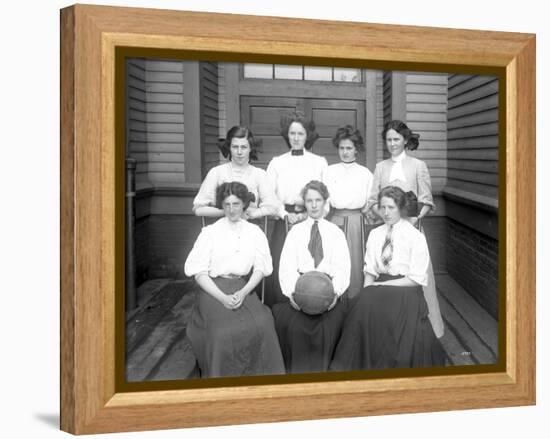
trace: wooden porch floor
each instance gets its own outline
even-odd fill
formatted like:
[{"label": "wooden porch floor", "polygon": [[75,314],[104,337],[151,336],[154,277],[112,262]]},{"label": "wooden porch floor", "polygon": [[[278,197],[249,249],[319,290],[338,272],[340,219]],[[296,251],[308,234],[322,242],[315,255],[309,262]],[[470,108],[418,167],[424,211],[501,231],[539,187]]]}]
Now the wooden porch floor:
[{"label": "wooden porch floor", "polygon": [[[138,289],[139,306],[126,316],[126,375],[128,381],[173,380],[199,378],[194,355],[186,335],[186,323],[189,319],[194,301],[198,293],[193,280],[175,281],[164,278],[147,282]],[[498,325],[494,318],[489,314],[465,291],[448,275],[436,275],[436,280],[442,313],[446,327],[445,335],[440,339],[447,353],[447,364],[452,365],[493,364],[498,360]]]}]

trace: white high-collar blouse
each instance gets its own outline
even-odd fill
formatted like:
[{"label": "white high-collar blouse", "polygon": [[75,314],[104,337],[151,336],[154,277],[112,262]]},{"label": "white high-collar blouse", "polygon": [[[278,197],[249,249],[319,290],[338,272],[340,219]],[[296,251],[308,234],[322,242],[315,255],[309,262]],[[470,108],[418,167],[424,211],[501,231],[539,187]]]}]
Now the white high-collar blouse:
[{"label": "white high-collar blouse", "polygon": [[302,156],[292,155],[290,151],[279,156],[274,157],[270,162],[267,168],[267,174],[275,191],[277,197],[281,203],[281,208],[279,215],[281,218],[285,216],[284,204],[296,204],[303,205],[304,203],[300,195],[301,191],[306,184],[313,180],[325,182],[328,164],[325,158],[305,150]]},{"label": "white high-collar blouse", "polygon": [[328,166],[326,184],[329,191],[329,201],[331,206],[337,209],[361,209],[366,205],[368,197],[371,191],[371,187],[373,179],[372,173],[364,166],[360,165],[355,162],[351,163],[344,163],[342,162]]},{"label": "white high-collar blouse", "polygon": [[272,273],[272,260],[266,236],[257,225],[241,220],[234,224],[224,216],[213,224],[203,228],[186,260],[184,269],[187,276],[193,276],[201,273],[205,273],[212,277],[246,276],[252,269],[261,271],[265,277]]},{"label": "white high-collar blouse", "polygon": [[376,278],[383,273],[387,273],[393,275],[402,275],[407,277],[422,286],[427,286],[428,280],[429,252],[425,236],[408,221],[401,218],[393,227],[392,236],[393,256],[387,271],[382,261],[382,249],[388,229],[388,225],[384,224],[372,230],[369,235],[366,247],[364,271],[372,275]]},{"label": "white high-collar blouse", "polygon": [[316,269],[314,265],[314,261],[308,249],[312,226],[314,221],[311,217],[293,226],[287,235],[281,255],[279,269],[279,277],[282,293],[288,297],[294,292],[295,286],[300,274],[314,270],[324,272],[331,277],[335,293],[340,296],[345,292],[349,285],[351,267],[349,250],[345,236],[341,229],[333,223],[323,219],[318,220],[318,226],[321,237],[323,250],[323,258]]}]

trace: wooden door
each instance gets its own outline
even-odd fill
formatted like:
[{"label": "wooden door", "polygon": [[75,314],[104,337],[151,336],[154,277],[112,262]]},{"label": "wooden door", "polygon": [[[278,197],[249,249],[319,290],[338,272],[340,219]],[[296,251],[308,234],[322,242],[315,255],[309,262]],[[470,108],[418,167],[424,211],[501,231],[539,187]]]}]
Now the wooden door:
[{"label": "wooden door", "polygon": [[[312,152],[324,156],[330,164],[337,163],[339,160],[337,152],[332,143],[332,139],[338,127],[348,124],[358,128],[364,137],[365,131],[365,100],[331,99],[249,96],[240,96],[241,121],[242,124],[250,127],[255,136],[261,138],[263,143],[259,158],[255,165],[265,169],[270,160],[275,156],[287,152],[288,148],[280,134],[280,119],[283,114],[297,110],[303,111],[308,118],[312,118],[316,125],[316,129],[320,137],[313,146]],[[362,164],[366,163],[365,152],[361,152],[358,157],[358,162]]]}]

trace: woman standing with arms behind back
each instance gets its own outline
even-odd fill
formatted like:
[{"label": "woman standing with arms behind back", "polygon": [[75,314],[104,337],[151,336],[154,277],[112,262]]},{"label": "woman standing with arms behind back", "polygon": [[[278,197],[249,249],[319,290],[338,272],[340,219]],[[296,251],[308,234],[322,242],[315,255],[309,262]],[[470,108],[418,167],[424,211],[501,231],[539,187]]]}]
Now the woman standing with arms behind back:
[{"label": "woman standing with arms behind back", "polygon": [[268,165],[267,173],[281,206],[278,215],[279,219],[275,223],[271,239],[271,249],[273,260],[273,274],[267,283],[265,302],[271,307],[275,304],[281,302],[286,302],[287,298],[282,294],[278,277],[279,261],[286,235],[285,217],[290,226],[302,221],[308,217],[301,194],[302,189],[309,181],[316,180],[325,182],[328,165],[326,159],[309,151],[319,136],[315,130],[315,125],[313,121],[307,119],[302,112],[293,112],[281,117],[281,134],[290,151],[273,158]]},{"label": "woman standing with arms behind back", "polygon": [[364,166],[358,164],[356,160],[358,152],[365,150],[361,133],[348,124],[338,129],[332,141],[337,150],[341,161],[328,167],[326,184],[330,195],[329,201],[331,206],[329,220],[339,226],[343,226],[349,248],[351,260],[351,274],[350,285],[346,294],[348,300],[354,298],[359,292],[363,285],[363,265],[364,249],[363,220],[362,211],[367,209],[367,200],[370,193],[373,177],[371,172]]},{"label": "woman standing with arms behind back", "polygon": [[[407,151],[417,150],[419,143],[419,135],[411,131],[405,123],[399,120],[392,120],[386,124],[382,132],[382,137],[392,157],[377,164],[375,169],[372,188],[369,198],[368,207],[376,212],[375,208],[378,202],[378,195],[383,188],[391,185],[401,188],[405,193],[412,194],[417,197],[418,207],[410,208],[402,214],[414,225],[426,215],[435,210],[435,206],[432,195],[430,174],[425,162],[407,154]],[[429,317],[435,333],[438,338],[444,335],[444,324],[442,319],[436,290],[432,264],[430,263],[428,274],[428,283],[423,288],[424,293],[429,310]]]}]

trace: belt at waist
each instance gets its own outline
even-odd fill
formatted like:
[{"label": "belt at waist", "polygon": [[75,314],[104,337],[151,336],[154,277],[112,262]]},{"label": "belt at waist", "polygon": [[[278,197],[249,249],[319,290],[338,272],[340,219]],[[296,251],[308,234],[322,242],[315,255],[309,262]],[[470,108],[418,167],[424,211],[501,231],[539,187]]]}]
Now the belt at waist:
[{"label": "belt at waist", "polygon": [[402,275],[392,275],[385,273],[381,273],[376,280],[378,282],[386,282],[384,281],[399,279],[405,277]]},{"label": "belt at waist", "polygon": [[292,204],[285,204],[284,206],[286,211],[289,213],[300,213],[305,211],[305,210],[304,206],[300,205]]},{"label": "belt at waist", "polygon": [[241,277],[228,278],[226,277],[215,277],[211,279],[221,291],[228,295],[232,294],[240,289],[245,286],[247,282],[246,278],[241,276]]},{"label": "belt at waist", "polygon": [[349,216],[362,213],[361,212],[361,209],[334,209],[333,212],[334,215],[343,216]]}]

